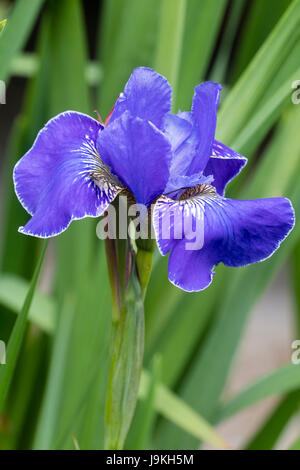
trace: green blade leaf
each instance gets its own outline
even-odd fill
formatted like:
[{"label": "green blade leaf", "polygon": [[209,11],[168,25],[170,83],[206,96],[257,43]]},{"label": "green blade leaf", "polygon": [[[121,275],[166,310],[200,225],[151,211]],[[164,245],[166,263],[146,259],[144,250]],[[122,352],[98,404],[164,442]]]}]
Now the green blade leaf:
[{"label": "green blade leaf", "polygon": [[12,59],[17,55],[24,45],[31,31],[32,27],[43,4],[44,0],[32,0],[29,2],[26,0],[19,0],[15,5],[9,18],[0,40],[0,78],[5,81],[9,77]]},{"label": "green blade leaf", "polygon": [[226,23],[225,30],[222,36],[222,41],[220,45],[214,65],[213,69],[210,75],[210,79],[215,82],[222,83],[224,81],[231,57],[232,53],[232,49],[238,26],[239,26],[241,19],[245,6],[245,0],[239,0],[234,2],[229,10],[229,15]]},{"label": "green blade leaf", "polygon": [[186,0],[161,0],[160,23],[158,37],[157,50],[155,64],[155,69],[169,80],[173,90],[173,98],[175,102],[177,83],[181,56],[184,27],[184,23],[186,7]]},{"label": "green blade leaf", "polygon": [[218,36],[221,23],[228,0],[188,0],[186,10],[186,18],[182,49],[182,53],[181,64],[179,72],[178,85],[175,108],[186,110],[190,108],[193,94],[193,88],[197,85],[204,79]]},{"label": "green blade leaf", "polygon": [[56,427],[60,411],[59,406],[61,396],[63,392],[63,388],[66,360],[72,328],[71,329],[74,316],[74,303],[70,295],[65,297],[65,300],[57,327],[57,333],[54,342],[45,396],[42,410],[36,432],[36,436],[34,444],[34,449],[40,449],[44,450],[51,449],[54,441]]},{"label": "green blade leaf", "polygon": [[5,19],[1,21],[0,24],[0,33],[3,31],[7,22],[7,20]]},{"label": "green blade leaf", "polygon": [[[0,304],[4,306],[15,313],[19,313],[20,312],[30,286],[29,282],[17,276],[8,274],[2,274],[0,277]],[[40,291],[36,290],[35,294],[30,307],[28,315],[28,320],[32,321],[37,326],[46,333],[53,333],[55,325],[55,314],[56,308],[55,301],[51,298],[41,293]]]},{"label": "green blade leaf", "polygon": [[139,401],[126,443],[125,449],[134,450],[144,450],[150,448],[151,436],[154,429],[154,423],[156,416],[156,405],[155,400],[157,387],[159,383],[161,371],[161,356],[154,356],[152,363],[152,369],[150,374],[148,388],[145,392],[144,399]]},{"label": "green blade leaf", "polygon": [[290,448],[289,450],[300,450],[300,436],[293,444]]},{"label": "green blade leaf", "polygon": [[290,102],[291,88],[291,84],[300,74],[300,66],[276,91],[267,101],[264,101],[262,105],[252,115],[231,145],[237,151],[245,155],[251,154],[278,118],[284,107]]},{"label": "green blade leaf", "polygon": [[287,397],[282,400],[275,410],[273,410],[270,416],[251,440],[247,446],[247,450],[270,450],[273,448],[285,427],[294,413],[296,413],[300,406],[300,391],[298,390],[294,392],[291,392]]},{"label": "green blade leaf", "polygon": [[222,420],[261,400],[270,396],[285,394],[299,388],[300,384],[300,365],[290,364],[269,374],[243,391],[223,406],[218,414],[218,419]]},{"label": "green blade leaf", "polygon": [[236,51],[237,56],[232,68],[232,73],[234,81],[238,78],[249,63],[259,48],[278,21],[291,2],[291,0],[273,0],[271,9],[268,2],[259,0],[252,0],[250,4],[250,10],[244,21],[243,28],[239,41],[239,46]]},{"label": "green blade leaf", "polygon": [[[155,393],[155,400],[156,410],[166,418],[184,430],[200,440],[204,440],[209,443],[214,445],[222,449],[228,449],[228,445],[224,441],[214,430],[212,426],[196,412],[183,401],[164,386],[159,384]],[[140,398],[145,398],[149,387],[150,379],[148,372],[143,371],[141,378],[139,393]]]},{"label": "green blade leaf", "polygon": [[[300,37],[300,3],[295,0],[288,9],[267,39],[237,83],[228,95],[222,107],[218,123],[217,138],[222,141],[228,144],[233,142],[238,133],[244,127],[255,108],[259,103],[274,76],[289,53],[296,40]],[[294,64],[296,69],[298,64]]]},{"label": "green blade leaf", "polygon": [[156,43],[156,34],[158,26],[160,0],[150,0],[146,1],[134,0],[106,0],[104,15],[101,15],[100,41],[100,61],[103,67],[103,80],[100,91],[99,110],[101,115],[106,116],[109,112],[123,88],[134,68],[141,65],[153,67]]},{"label": "green blade leaf", "polygon": [[21,311],[17,319],[10,337],[7,349],[7,365],[4,365],[0,371],[0,412],[2,412],[10,384],[13,376],[22,342],[26,329],[28,314],[35,291],[40,271],[44,258],[47,246],[47,242],[44,242],[40,257],[33,276],[29,289]]},{"label": "green blade leaf", "polygon": [[[72,294],[65,293],[65,303],[66,313],[62,310],[58,312],[59,324],[63,324],[64,334],[60,337],[61,326],[56,327],[52,357],[57,347],[61,370],[59,376],[53,363],[53,373],[50,368],[47,388],[49,392],[45,397],[40,418],[39,427],[44,435],[43,442],[39,441],[39,433],[36,433],[35,443],[46,448],[57,449],[70,449],[74,448],[72,436],[76,437],[82,449],[103,449],[104,431],[104,409],[108,370],[110,327],[110,311],[111,307],[103,243],[100,243],[95,256],[92,271],[82,282],[79,300]],[[56,411],[56,419],[51,420],[51,428],[45,417]],[[68,317],[64,320],[61,318],[64,314]],[[69,306],[66,302],[69,296]],[[57,376],[62,380],[57,382]]]}]

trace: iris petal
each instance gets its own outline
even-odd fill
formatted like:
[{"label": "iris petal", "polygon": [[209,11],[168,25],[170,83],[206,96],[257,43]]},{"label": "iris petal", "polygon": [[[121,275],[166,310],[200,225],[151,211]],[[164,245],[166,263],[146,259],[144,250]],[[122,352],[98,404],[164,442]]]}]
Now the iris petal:
[{"label": "iris petal", "polygon": [[[294,212],[289,200],[282,198],[276,198],[252,200],[234,200],[221,197],[215,192],[211,186],[200,185],[199,187],[190,189],[178,202],[164,196],[157,201],[153,214],[153,220],[158,246],[163,255],[171,251],[169,262],[169,278],[171,282],[187,291],[198,291],[204,289],[211,283],[213,276],[213,267],[221,262],[229,266],[242,266],[261,261],[269,257],[278,247],[294,226]],[[171,239],[164,239],[163,222],[166,226],[171,219]],[[204,245],[197,249],[187,248],[187,243],[196,242],[197,237]],[[181,214],[184,225],[178,229],[179,216],[175,214]],[[190,232],[183,229],[187,221]],[[188,197],[195,190],[197,195]]]},{"label": "iris petal", "polygon": [[168,138],[171,144],[173,153],[170,168],[170,177],[173,178],[182,175],[186,175],[191,161],[194,155],[196,148],[196,140],[193,134],[193,125],[187,120],[178,116],[179,115],[168,114],[165,118],[164,124],[166,137]]},{"label": "iris petal", "polygon": [[[203,172],[207,165],[210,157],[213,153],[213,147],[217,115],[217,110],[221,86],[212,82],[206,82],[196,87],[191,112],[180,112],[176,115],[168,114],[165,118],[165,133],[171,143],[173,154],[170,169],[170,178],[174,179],[179,176],[189,176],[199,174]],[[206,171],[205,176],[210,175]]]},{"label": "iris petal", "polygon": [[99,134],[98,149],[102,159],[111,169],[112,173],[118,176],[125,186],[133,192],[137,202],[148,206],[154,199],[162,194],[166,185],[169,175],[169,162],[171,158],[171,147],[168,140],[161,131],[149,122],[133,116],[127,111],[117,119],[112,122]]},{"label": "iris petal", "polygon": [[[88,217],[96,217],[102,214],[108,205],[123,188],[116,180],[108,179],[104,188],[103,174],[107,171],[100,159],[95,147],[95,143],[102,126],[95,120],[78,112],[64,112],[48,122],[38,135],[32,147],[16,165],[14,171],[15,190],[19,200],[32,217],[25,227],[20,227],[19,232],[45,238],[59,234],[66,229],[72,220]],[[102,179],[98,176],[102,175]]]},{"label": "iris petal", "polygon": [[166,78],[149,68],[145,67],[139,67],[134,70],[125,86],[124,91],[118,99],[111,117],[110,122],[116,119],[127,110],[134,116],[150,121],[159,128],[162,126],[164,117],[171,109],[172,91],[171,87]]},{"label": "iris petal", "polygon": [[195,87],[195,92],[193,100],[191,115],[193,122],[197,139],[196,151],[188,170],[188,174],[192,174],[200,172],[204,170],[212,151],[216,127],[217,117],[217,111],[221,89],[221,85],[211,82],[206,82]]},{"label": "iris petal", "polygon": [[219,195],[223,196],[225,191],[226,186],[243,168],[247,164],[247,159],[233,150],[218,141],[214,141],[212,152],[212,155],[209,159],[206,167],[204,171],[204,175],[212,175],[214,179],[213,184],[219,194]]}]

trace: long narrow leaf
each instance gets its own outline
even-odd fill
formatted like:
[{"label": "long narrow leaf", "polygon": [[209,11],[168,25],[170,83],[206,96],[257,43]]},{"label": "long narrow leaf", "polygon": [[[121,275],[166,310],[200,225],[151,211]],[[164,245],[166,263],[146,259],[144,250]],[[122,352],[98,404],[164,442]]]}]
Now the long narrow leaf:
[{"label": "long narrow leaf", "polygon": [[[222,449],[227,449],[228,445],[224,441],[214,430],[210,424],[184,402],[165,387],[162,385],[158,385],[156,393],[156,408],[158,412],[184,430],[200,440],[202,439]],[[143,371],[141,379],[140,389],[139,393],[141,398],[145,397],[149,386],[150,378],[147,372]]]},{"label": "long narrow leaf", "polygon": [[173,98],[175,101],[177,87],[177,83],[180,63],[182,48],[182,44],[184,28],[185,13],[187,0],[162,0],[161,3],[160,24],[158,37],[157,50],[157,54],[155,62],[155,69],[168,78],[172,86],[173,92]]},{"label": "long narrow leaf", "polygon": [[220,116],[218,130],[218,138],[226,143],[230,143],[247,122],[251,114],[263,96],[270,82],[298,38],[300,34],[300,4],[297,0],[294,1],[254,58],[240,79],[228,95],[223,105]]},{"label": "long narrow leaf", "polygon": [[15,5],[11,14],[8,19],[8,21],[0,40],[0,76],[3,81],[7,80],[10,72],[10,68],[12,60],[22,48],[30,32],[42,5],[44,0],[32,0],[29,2],[26,0],[19,0]]},{"label": "long narrow leaf", "polygon": [[222,408],[218,414],[218,419],[224,419],[261,400],[270,396],[279,395],[290,392],[300,387],[300,365],[290,364],[270,374],[263,378],[259,381],[242,392],[231,400]]},{"label": "long narrow leaf", "polygon": [[35,291],[40,271],[44,258],[47,246],[47,242],[45,242],[42,249],[39,260],[32,279],[29,290],[20,313],[14,326],[7,348],[7,365],[2,366],[2,370],[0,370],[0,412],[3,410],[4,404],[13,375],[21,346],[26,329],[26,325],[28,317],[28,313],[30,308]]}]

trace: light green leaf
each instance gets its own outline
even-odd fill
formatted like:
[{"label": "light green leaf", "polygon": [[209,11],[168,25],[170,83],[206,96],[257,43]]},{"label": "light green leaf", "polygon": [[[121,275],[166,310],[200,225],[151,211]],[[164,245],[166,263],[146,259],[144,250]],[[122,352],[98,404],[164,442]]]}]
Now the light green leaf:
[{"label": "light green leaf", "polygon": [[268,1],[252,0],[250,4],[248,2],[249,14],[244,16],[243,28],[240,34],[239,44],[236,53],[237,57],[231,71],[231,77],[235,82],[247,66],[261,45],[269,34],[291,2],[291,0],[272,0],[272,9]]},{"label": "light green leaf", "polygon": [[148,388],[145,393],[144,399],[139,401],[129,433],[128,437],[126,441],[125,449],[134,450],[144,450],[150,448],[151,436],[154,431],[154,422],[157,414],[156,409],[156,404],[155,400],[157,387],[159,385],[161,372],[161,357],[157,355],[153,357],[152,365],[152,369],[149,375],[149,379]]},{"label": "light green leaf", "polygon": [[211,59],[214,47],[216,43],[225,9],[227,4],[227,0],[187,0],[186,17],[183,41],[182,50],[181,66],[179,71],[178,86],[175,109],[188,110],[191,105],[194,87],[204,80],[209,63]]},{"label": "light green leaf", "polygon": [[29,3],[28,0],[19,0],[15,5],[9,18],[0,40],[0,76],[2,80],[6,81],[10,73],[11,61],[20,51],[24,45],[31,31],[32,27],[43,4],[44,0],[31,0]]},{"label": "light green leaf", "polygon": [[272,412],[266,421],[255,435],[247,446],[247,450],[271,450],[274,446],[293,414],[296,413],[300,406],[300,391],[296,389],[296,391],[289,393]]},{"label": "light green leaf", "polygon": [[[0,277],[0,304],[4,306],[15,313],[19,313],[20,312],[28,291],[30,284],[29,282],[17,276],[10,274],[2,274]],[[55,325],[55,318],[56,308],[55,301],[50,297],[45,295],[36,289],[35,295],[31,304],[28,315],[28,320],[32,321],[34,324],[47,333],[53,333]]]},{"label": "light green leaf", "polygon": [[159,32],[157,38],[157,50],[155,64],[155,69],[169,80],[173,90],[173,98],[175,101],[177,86],[177,82],[181,57],[185,15],[187,0],[161,0]]},{"label": "light green leaf", "polygon": [[102,117],[105,117],[109,112],[123,88],[134,68],[140,66],[149,66],[153,67],[156,48],[156,37],[158,25],[160,0],[149,0],[145,1],[137,0],[106,0],[104,12],[101,15],[100,42],[100,60],[103,70],[103,80],[100,91],[99,110]]},{"label": "light green leaf", "polygon": [[[228,445],[224,441],[214,430],[212,426],[196,412],[183,401],[164,386],[159,384],[155,393],[155,400],[156,410],[166,418],[184,430],[200,440],[203,440],[222,449],[228,449]],[[141,378],[139,393],[140,398],[144,399],[147,394],[148,387],[151,379],[147,371],[143,371]]]},{"label": "light green leaf", "polygon": [[[274,76],[281,65],[288,55],[291,49],[300,36],[300,2],[295,0],[288,9],[251,62],[246,70],[228,95],[222,107],[218,123],[217,138],[227,144],[231,144],[250,118],[253,111],[258,105]],[[296,62],[295,69],[299,66]]]},{"label": "light green leaf", "polygon": [[16,321],[8,343],[6,358],[7,365],[1,366],[0,375],[0,413],[2,412],[10,384],[15,370],[18,357],[22,342],[26,329],[28,314],[35,291],[40,271],[44,258],[47,246],[47,242],[44,242],[40,257],[37,265],[28,291],[20,313]]},{"label": "light green leaf", "polygon": [[254,111],[250,118],[231,145],[235,150],[245,155],[251,154],[252,152],[278,118],[282,110],[291,99],[291,85],[296,78],[300,76],[300,66],[276,91],[272,96],[259,107],[257,111]]},{"label": "light green leaf", "polygon": [[61,397],[63,393],[63,387],[67,353],[69,345],[72,328],[72,324],[74,316],[74,303],[70,295],[67,295],[62,310],[57,327],[57,332],[55,336],[51,359],[50,368],[46,388],[46,392],[40,417],[36,432],[36,438],[34,444],[34,449],[45,450],[51,449],[54,441],[57,423],[60,411],[59,405]]},{"label": "light green leaf", "polygon": [[289,450],[300,450],[300,435],[299,437],[293,444],[290,448]]},{"label": "light green leaf", "polygon": [[300,387],[300,365],[290,364],[269,374],[248,388],[232,399],[222,407],[217,416],[220,421],[254,404],[267,397],[275,395],[281,395],[293,391]]},{"label": "light green leaf", "polygon": [[1,21],[0,24],[0,33],[3,31],[7,22],[7,20],[5,19]]}]

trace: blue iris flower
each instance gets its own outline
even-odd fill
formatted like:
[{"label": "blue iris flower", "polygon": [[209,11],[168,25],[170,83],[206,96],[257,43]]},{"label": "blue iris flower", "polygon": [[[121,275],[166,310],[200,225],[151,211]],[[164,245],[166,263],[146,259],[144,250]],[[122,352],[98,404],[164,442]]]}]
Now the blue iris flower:
[{"label": "blue iris flower", "polygon": [[[63,113],[48,122],[38,135],[32,147],[17,164],[14,170],[15,189],[20,202],[32,217],[27,224],[19,229],[21,233],[43,238],[55,236],[64,231],[72,220],[100,216],[120,193],[131,193],[136,201],[149,207],[154,203],[152,218],[158,247],[162,255],[169,253],[169,280],[186,291],[197,291],[205,288],[212,282],[214,266],[221,262],[229,266],[242,266],[266,259],[275,251],[294,226],[294,211],[289,200],[284,198],[275,198],[252,200],[233,200],[224,197],[225,186],[237,175],[246,163],[245,158],[215,139],[217,111],[221,86],[210,81],[196,86],[191,112],[171,113],[171,88],[167,80],[152,69],[141,67],[134,70],[117,102],[106,126],[86,115],[72,111]],[[192,226],[201,218],[203,229],[203,247],[187,251],[185,232],[179,238],[174,227],[169,238],[163,237],[162,228],[164,218],[170,215],[170,211],[177,213]]]}]

